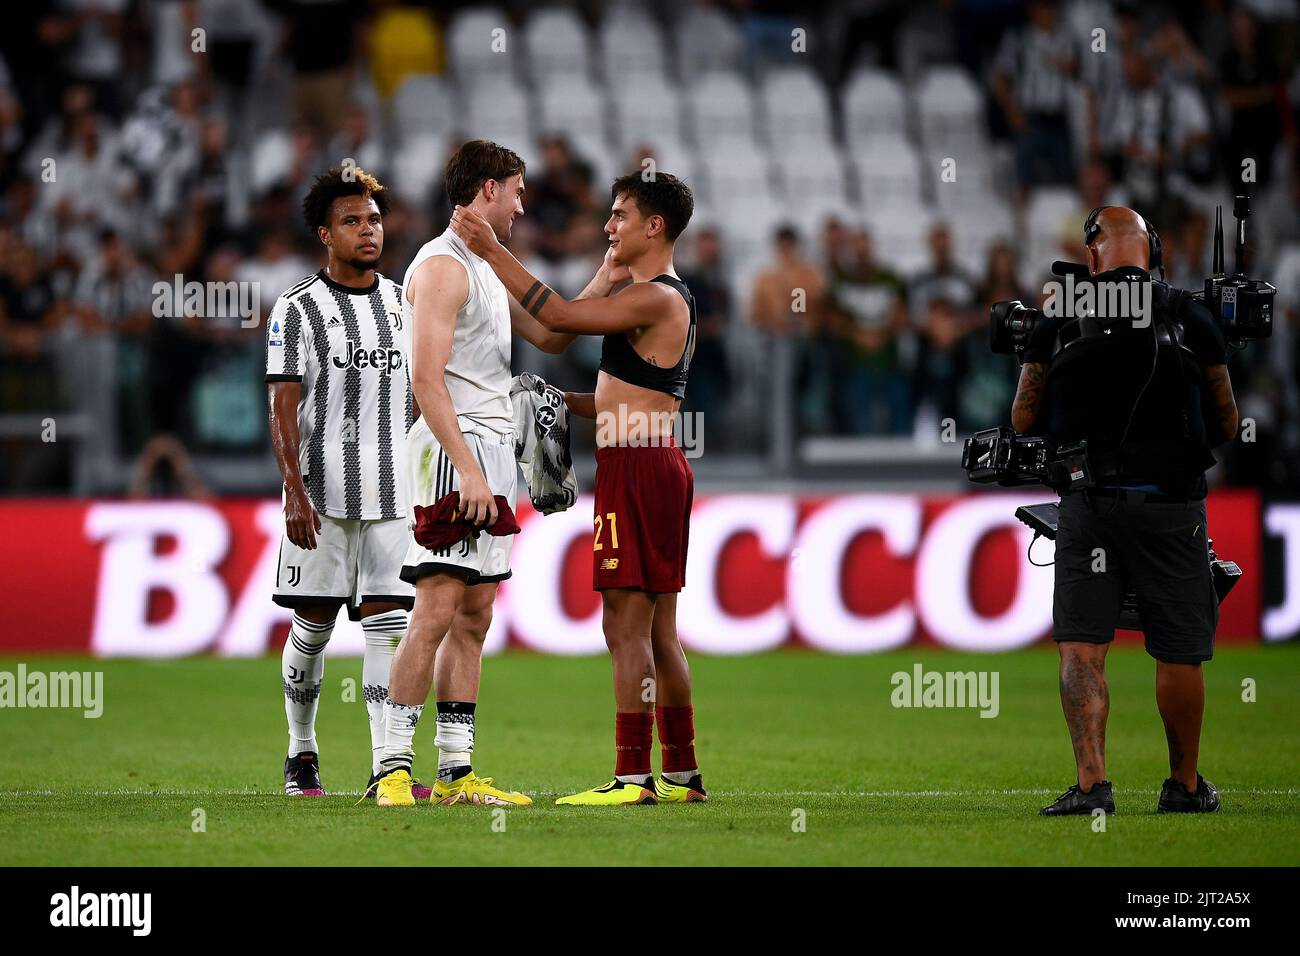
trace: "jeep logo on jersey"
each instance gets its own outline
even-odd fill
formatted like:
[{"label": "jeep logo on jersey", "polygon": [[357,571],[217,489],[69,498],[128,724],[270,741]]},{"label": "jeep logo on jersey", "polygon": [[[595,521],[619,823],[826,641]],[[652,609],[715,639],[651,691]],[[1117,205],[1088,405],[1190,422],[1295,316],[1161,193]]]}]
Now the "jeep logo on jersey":
[{"label": "jeep logo on jersey", "polygon": [[402,350],[395,348],[376,348],[368,350],[358,347],[354,340],[348,338],[346,356],[333,355],[331,361],[336,367],[342,369],[350,367],[359,368],[377,368],[383,373],[390,373],[402,367],[403,359]]}]

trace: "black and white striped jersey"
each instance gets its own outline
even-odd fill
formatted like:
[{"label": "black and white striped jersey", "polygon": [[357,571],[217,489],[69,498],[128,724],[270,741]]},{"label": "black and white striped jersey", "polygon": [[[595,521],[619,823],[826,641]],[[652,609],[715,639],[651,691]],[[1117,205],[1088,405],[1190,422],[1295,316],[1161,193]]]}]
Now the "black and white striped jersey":
[{"label": "black and white striped jersey", "polygon": [[404,486],[403,441],[414,414],[408,358],[404,351],[402,295],[401,286],[379,273],[370,289],[356,289],[333,282],[323,271],[298,282],[278,298],[268,319],[266,381],[300,381],[303,385],[298,410],[300,466],[310,500],[319,513],[345,519],[392,519],[406,516],[407,500]]}]

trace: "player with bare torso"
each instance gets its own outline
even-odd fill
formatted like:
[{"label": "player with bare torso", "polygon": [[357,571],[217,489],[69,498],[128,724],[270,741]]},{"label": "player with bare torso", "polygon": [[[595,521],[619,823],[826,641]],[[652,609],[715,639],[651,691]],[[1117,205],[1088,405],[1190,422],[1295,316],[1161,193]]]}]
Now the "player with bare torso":
[{"label": "player with bare torso", "polygon": [[[486,221],[473,210],[457,207],[451,227],[492,269],[533,322],[516,322],[516,331],[547,352],[562,349],[575,334],[604,335],[596,392],[565,395],[572,412],[597,420],[597,464],[594,525],[593,585],[602,595],[604,632],[613,662],[616,710],[616,778],[607,785],[559,799],[560,804],[597,805],[703,801],[706,795],[696,762],[689,668],[676,631],[676,598],[684,583],[693,475],[671,429],[684,394],[696,328],[695,302],[673,268],[673,246],[694,211],[691,191],[675,177],[661,172],[649,180],[636,173],[614,181],[611,214],[604,228],[611,242],[603,265],[581,296],[568,302],[531,275],[500,243]],[[656,782],[650,766],[656,720],[662,751],[661,778]]]}]

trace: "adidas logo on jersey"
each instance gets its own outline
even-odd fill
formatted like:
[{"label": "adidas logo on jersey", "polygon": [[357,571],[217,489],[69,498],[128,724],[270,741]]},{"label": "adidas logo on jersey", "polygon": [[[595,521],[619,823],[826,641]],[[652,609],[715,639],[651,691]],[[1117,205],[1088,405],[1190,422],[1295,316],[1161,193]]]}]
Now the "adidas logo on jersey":
[{"label": "adidas logo on jersey", "polygon": [[345,369],[350,367],[360,369],[369,367],[378,369],[383,373],[392,373],[403,366],[403,352],[396,348],[376,348],[368,350],[359,347],[354,339],[348,339],[346,356],[334,355],[330,358],[334,366],[340,369]]}]

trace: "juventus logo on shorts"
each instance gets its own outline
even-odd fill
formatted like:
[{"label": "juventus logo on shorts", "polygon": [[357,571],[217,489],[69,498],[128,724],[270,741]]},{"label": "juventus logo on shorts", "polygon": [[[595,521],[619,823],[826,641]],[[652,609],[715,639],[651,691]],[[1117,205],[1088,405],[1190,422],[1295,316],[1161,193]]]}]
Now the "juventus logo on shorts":
[{"label": "juventus logo on shorts", "polygon": [[290,587],[297,587],[301,579],[301,571],[300,566],[287,566],[288,573],[288,582]]}]

